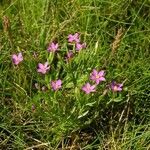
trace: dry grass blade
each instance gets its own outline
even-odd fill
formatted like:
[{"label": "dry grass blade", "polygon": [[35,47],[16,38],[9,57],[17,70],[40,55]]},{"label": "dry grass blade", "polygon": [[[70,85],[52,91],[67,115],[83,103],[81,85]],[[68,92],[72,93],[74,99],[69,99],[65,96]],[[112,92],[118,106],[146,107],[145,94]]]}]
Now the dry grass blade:
[{"label": "dry grass blade", "polygon": [[122,38],[122,36],[124,32],[122,31],[124,31],[122,27],[119,29],[118,29],[117,33],[111,46],[112,52],[112,54],[114,54],[119,46]]},{"label": "dry grass blade", "polygon": [[3,22],[2,23],[4,32],[6,35],[6,36],[10,42],[11,47],[13,47],[13,42],[11,32],[11,25],[10,20],[7,16],[3,16]]},{"label": "dry grass blade", "polygon": [[32,150],[36,148],[41,148],[48,147],[49,144],[47,143],[40,143],[42,144],[35,145],[31,147],[26,148],[25,150]]},{"label": "dry grass blade", "polygon": [[3,26],[4,32],[7,32],[9,30],[10,26],[10,21],[8,17],[7,16],[3,16]]}]

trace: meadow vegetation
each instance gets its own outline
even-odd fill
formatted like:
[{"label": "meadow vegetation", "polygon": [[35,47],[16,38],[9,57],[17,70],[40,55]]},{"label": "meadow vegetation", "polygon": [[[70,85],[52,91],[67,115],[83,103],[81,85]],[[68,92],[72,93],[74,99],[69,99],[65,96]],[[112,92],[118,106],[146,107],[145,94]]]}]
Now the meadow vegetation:
[{"label": "meadow vegetation", "polygon": [[146,0],[46,0],[0,0],[0,149],[16,149],[20,150],[24,149],[29,150],[35,149],[50,150],[56,149],[69,150],[137,150],[146,150],[150,149],[150,66],[150,2]]}]

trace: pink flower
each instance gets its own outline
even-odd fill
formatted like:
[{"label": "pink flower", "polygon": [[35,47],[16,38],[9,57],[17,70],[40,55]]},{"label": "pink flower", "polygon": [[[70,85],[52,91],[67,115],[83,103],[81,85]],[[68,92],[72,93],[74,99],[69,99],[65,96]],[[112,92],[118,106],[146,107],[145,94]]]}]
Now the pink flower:
[{"label": "pink flower", "polygon": [[22,60],[23,62],[23,57],[21,52],[17,55],[18,54],[13,54],[12,56],[12,60],[15,65],[18,65]]},{"label": "pink flower", "polygon": [[79,39],[79,34],[77,33],[73,34],[75,35],[69,34],[68,38],[68,42],[72,43],[73,42],[79,43],[77,42],[81,41]]},{"label": "pink flower", "polygon": [[66,61],[69,61],[72,57],[73,59],[73,52],[71,50],[67,52],[66,57],[65,56]]},{"label": "pink flower", "polygon": [[123,85],[124,84],[117,83],[113,81],[111,84],[111,88],[113,92],[122,91]]},{"label": "pink flower", "polygon": [[48,73],[46,72],[50,69],[50,65],[49,67],[48,62],[47,62],[44,64],[39,63],[38,66],[37,72],[44,74]]},{"label": "pink flower", "polygon": [[83,91],[87,94],[92,93],[90,92],[95,92],[96,90],[95,89],[96,85],[91,85],[88,83],[86,83],[82,88]]},{"label": "pink flower", "polygon": [[52,43],[50,43],[47,50],[50,52],[56,52],[58,49],[58,43],[55,44],[53,41]]},{"label": "pink flower", "polygon": [[98,72],[97,70],[93,69],[93,70],[90,76],[90,79],[96,82],[96,84],[99,84],[101,81],[105,81],[105,77],[104,79],[105,72],[103,70]]},{"label": "pink flower", "polygon": [[86,43],[80,44],[81,43],[76,43],[76,50],[78,51],[82,49],[86,48]]},{"label": "pink flower", "polygon": [[62,81],[60,79],[59,80],[53,81],[51,81],[51,86],[54,91],[55,91],[61,88],[62,86],[61,87]]}]

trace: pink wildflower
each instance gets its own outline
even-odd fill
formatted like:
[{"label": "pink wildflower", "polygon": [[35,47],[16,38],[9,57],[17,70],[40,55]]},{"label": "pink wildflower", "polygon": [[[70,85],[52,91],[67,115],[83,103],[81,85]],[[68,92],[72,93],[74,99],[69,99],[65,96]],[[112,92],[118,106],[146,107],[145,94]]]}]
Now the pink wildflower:
[{"label": "pink wildflower", "polygon": [[79,33],[77,33],[73,34],[75,35],[69,34],[68,38],[68,42],[70,42],[70,43],[74,42],[78,43],[80,41],[79,38]]},{"label": "pink wildflower", "polygon": [[92,93],[90,92],[95,92],[96,90],[95,89],[96,85],[91,85],[88,83],[86,83],[82,88],[83,91],[87,94]]},{"label": "pink wildflower", "polygon": [[106,81],[105,80],[104,76],[105,74],[104,70],[98,72],[97,70],[93,69],[93,70],[90,76],[90,79],[96,82],[96,84],[98,84],[102,81]]},{"label": "pink wildflower", "polygon": [[65,56],[66,61],[69,61],[72,57],[73,59],[73,52],[71,50],[67,52],[66,57]]},{"label": "pink wildflower", "polygon": [[81,43],[76,43],[76,50],[79,51],[82,49],[86,48],[86,43],[80,44]]},{"label": "pink wildflower", "polygon": [[62,81],[59,79],[60,80],[52,81],[51,82],[51,86],[54,91],[55,91],[61,88],[62,87],[61,83],[62,85]]},{"label": "pink wildflower", "polygon": [[58,49],[58,43],[55,44],[53,41],[52,43],[50,43],[47,50],[50,52],[56,52]]},{"label": "pink wildflower", "polygon": [[111,84],[111,88],[113,92],[122,91],[123,85],[124,84],[117,83],[113,81]]},{"label": "pink wildflower", "polygon": [[38,66],[37,72],[44,74],[48,73],[46,72],[50,69],[50,65],[49,67],[48,62],[47,62],[44,64],[39,63]]},{"label": "pink wildflower", "polygon": [[23,57],[21,52],[17,55],[18,54],[13,54],[12,56],[12,60],[15,65],[18,65],[22,60],[23,62]]}]

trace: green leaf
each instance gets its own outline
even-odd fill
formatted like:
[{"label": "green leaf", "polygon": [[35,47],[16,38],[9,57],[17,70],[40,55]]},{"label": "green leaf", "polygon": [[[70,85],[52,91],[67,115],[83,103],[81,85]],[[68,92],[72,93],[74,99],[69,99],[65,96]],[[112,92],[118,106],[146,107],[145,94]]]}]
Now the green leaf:
[{"label": "green leaf", "polygon": [[97,102],[95,101],[96,102],[87,103],[86,106],[91,106],[91,107]]},{"label": "green leaf", "polygon": [[87,115],[89,111],[89,110],[85,112],[79,116],[78,115],[78,119],[79,119]]}]

